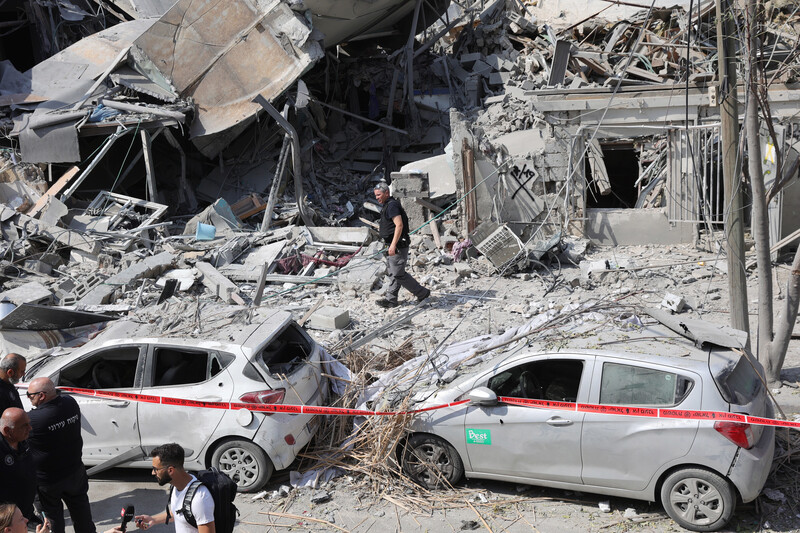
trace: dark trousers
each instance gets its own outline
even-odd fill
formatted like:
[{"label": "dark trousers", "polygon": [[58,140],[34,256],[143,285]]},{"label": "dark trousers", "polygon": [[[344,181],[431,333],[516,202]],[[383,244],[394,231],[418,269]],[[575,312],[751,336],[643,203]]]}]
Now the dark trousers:
[{"label": "dark trousers", "polygon": [[405,288],[415,296],[419,297],[425,292],[425,288],[422,286],[409,274],[405,270],[408,258],[409,248],[396,248],[396,254],[392,256],[387,254],[388,273],[389,281],[385,293],[385,299],[388,301],[397,302],[398,298],[398,294],[401,287]]},{"label": "dark trousers", "polygon": [[77,471],[61,480],[51,483],[39,483],[38,492],[41,505],[46,517],[50,520],[52,533],[64,533],[65,529],[64,511],[62,501],[66,504],[76,533],[95,533],[96,529],[92,519],[91,510],[88,498],[88,478],[85,470],[82,466]]}]

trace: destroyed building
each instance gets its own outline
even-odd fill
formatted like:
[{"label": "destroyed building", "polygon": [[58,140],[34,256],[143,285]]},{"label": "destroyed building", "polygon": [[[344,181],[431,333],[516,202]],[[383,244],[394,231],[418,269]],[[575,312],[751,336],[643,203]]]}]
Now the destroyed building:
[{"label": "destroyed building", "polygon": [[[568,16],[555,3],[497,2],[323,1],[215,1],[77,2],[35,3],[17,23],[42,43],[27,56],[14,50],[7,35],[0,84],[0,107],[5,135],[0,192],[5,289],[13,289],[33,277],[46,289],[14,303],[108,306],[166,270],[187,270],[171,288],[200,278],[217,299],[237,305],[260,301],[266,283],[336,283],[340,289],[373,288],[372,279],[382,272],[372,231],[379,209],[370,194],[375,181],[389,179],[428,251],[456,258],[471,246],[497,269],[541,259],[572,235],[600,244],[691,243],[716,249],[723,221],[715,2],[655,4],[647,9],[586,0],[586,11]],[[800,17],[792,4],[771,3],[761,49],[771,121],[763,125],[764,169],[776,182],[791,182],[770,204],[772,241],[786,246],[798,227],[797,146],[797,41]],[[334,275],[357,256],[359,265]]]}]

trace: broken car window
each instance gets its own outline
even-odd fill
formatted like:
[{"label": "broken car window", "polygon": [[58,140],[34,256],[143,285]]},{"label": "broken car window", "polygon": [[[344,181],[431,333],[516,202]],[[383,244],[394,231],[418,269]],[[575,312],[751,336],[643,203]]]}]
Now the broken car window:
[{"label": "broken car window", "polygon": [[104,389],[133,388],[135,383],[136,370],[140,352],[140,347],[115,347],[96,352],[63,369],[57,381],[59,386],[77,387],[91,389]]},{"label": "broken car window", "polygon": [[195,350],[183,350],[175,348],[156,348],[154,352],[154,362],[153,366],[155,370],[153,382],[155,386],[167,386],[195,384],[204,382],[220,372],[233,358],[221,358],[217,353]]},{"label": "broken car window", "polygon": [[551,359],[549,360],[526,363],[507,369],[489,379],[487,386],[499,396],[574,402],[577,398],[583,366],[583,361],[571,359],[565,360]]},{"label": "broken car window", "polygon": [[276,336],[274,340],[263,348],[256,358],[259,363],[267,367],[268,371],[273,375],[290,374],[306,361],[311,352],[311,345],[308,339],[296,325],[292,324]]},{"label": "broken car window", "polygon": [[688,395],[694,381],[674,373],[630,365],[611,363],[604,363],[600,389],[600,404],[659,406],[673,406],[678,404]]}]

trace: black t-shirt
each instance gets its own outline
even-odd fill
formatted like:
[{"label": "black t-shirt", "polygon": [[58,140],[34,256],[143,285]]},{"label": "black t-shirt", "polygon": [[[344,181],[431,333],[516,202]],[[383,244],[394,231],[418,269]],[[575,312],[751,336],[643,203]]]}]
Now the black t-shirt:
[{"label": "black t-shirt", "polygon": [[32,429],[28,440],[36,467],[37,475],[40,483],[51,483],[62,480],[75,473],[78,468],[83,468],[82,460],[81,413],[77,403],[71,396],[56,396],[54,399],[29,412]]},{"label": "black t-shirt", "polygon": [[4,380],[0,380],[0,415],[7,408],[12,407],[23,408],[18,391],[14,385]]},{"label": "black t-shirt", "polygon": [[397,247],[402,248],[408,247],[410,243],[408,218],[399,201],[393,197],[389,197],[387,201],[383,206],[380,216],[379,227],[379,232],[380,236],[387,244],[391,244],[394,235],[395,229],[394,217],[400,215],[402,218],[403,228],[400,240],[398,242]]},{"label": "black t-shirt", "polygon": [[35,469],[31,453],[29,453],[27,440],[18,444],[18,449],[14,450],[3,437],[0,437],[0,502],[13,503],[17,505],[24,516],[30,520],[34,520],[33,509],[33,503],[36,491],[36,480]]}]

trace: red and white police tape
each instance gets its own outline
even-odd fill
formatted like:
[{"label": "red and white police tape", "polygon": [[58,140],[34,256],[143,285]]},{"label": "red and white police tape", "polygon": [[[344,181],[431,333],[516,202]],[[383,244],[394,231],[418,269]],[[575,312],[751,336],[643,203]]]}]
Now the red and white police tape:
[{"label": "red and white police tape", "polygon": [[[246,409],[259,412],[348,416],[392,416],[406,414],[412,414],[468,404],[471,400],[464,400],[407,411],[377,411],[336,407],[226,402],[212,402],[132,393],[65,387],[58,387],[61,391],[80,395],[137,402],[190,407],[231,410]],[[728,412],[655,408],[589,404],[506,397],[498,397],[498,401],[505,404],[528,407],[590,413],[669,419],[741,422],[749,424],[800,429],[800,422],[773,419]]]}]

